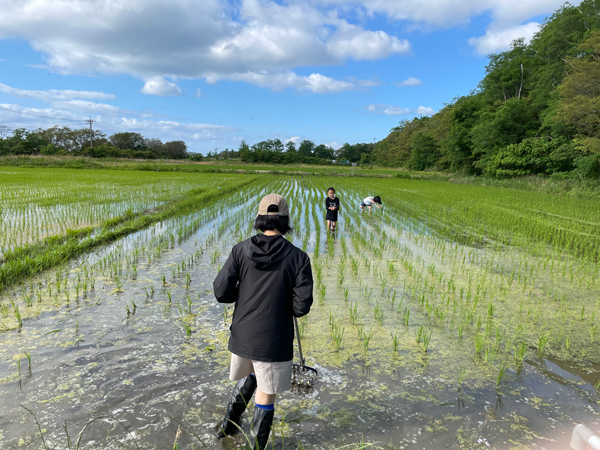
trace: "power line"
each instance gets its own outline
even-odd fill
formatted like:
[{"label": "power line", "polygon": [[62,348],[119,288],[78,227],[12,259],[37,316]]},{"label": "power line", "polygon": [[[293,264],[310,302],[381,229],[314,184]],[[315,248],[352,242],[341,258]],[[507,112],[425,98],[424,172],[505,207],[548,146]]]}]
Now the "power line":
[{"label": "power line", "polygon": [[46,116],[27,113],[19,111],[12,110],[12,109],[1,106],[0,105],[0,109],[6,110],[11,112],[13,113],[30,116],[34,117],[65,121],[80,122],[86,122],[85,120],[77,119],[71,119],[61,118]]}]

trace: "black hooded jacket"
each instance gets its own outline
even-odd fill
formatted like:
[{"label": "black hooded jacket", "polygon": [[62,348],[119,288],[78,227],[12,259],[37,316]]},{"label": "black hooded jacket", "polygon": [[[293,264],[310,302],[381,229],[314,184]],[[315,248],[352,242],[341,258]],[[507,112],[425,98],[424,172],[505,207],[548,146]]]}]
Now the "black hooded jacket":
[{"label": "black hooded jacket", "polygon": [[313,301],[313,281],[310,260],[307,254],[290,243],[282,236],[269,236],[258,234],[234,246],[227,261],[213,282],[214,294],[219,303],[235,303],[228,350],[244,358],[267,362],[289,361],[293,359],[293,341],[294,337],[293,316],[300,317],[308,313]]}]

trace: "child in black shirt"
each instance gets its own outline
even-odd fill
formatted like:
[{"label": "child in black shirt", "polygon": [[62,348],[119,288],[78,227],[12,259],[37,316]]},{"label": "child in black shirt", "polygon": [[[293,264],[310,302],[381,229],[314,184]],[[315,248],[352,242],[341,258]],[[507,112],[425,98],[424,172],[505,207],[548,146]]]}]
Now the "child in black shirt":
[{"label": "child in black shirt", "polygon": [[340,207],[340,203],[339,198],[335,196],[335,189],[331,186],[327,191],[328,196],[325,203],[327,212],[326,215],[327,224],[327,228],[335,232],[336,223],[338,219],[338,212]]}]

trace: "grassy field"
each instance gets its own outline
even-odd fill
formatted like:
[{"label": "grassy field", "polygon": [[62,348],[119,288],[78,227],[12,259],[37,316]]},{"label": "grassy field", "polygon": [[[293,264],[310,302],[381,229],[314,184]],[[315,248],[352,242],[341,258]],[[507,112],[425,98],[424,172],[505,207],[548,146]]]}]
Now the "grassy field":
[{"label": "grassy field", "polygon": [[[4,167],[0,180],[2,252],[0,314],[0,400],[6,412],[0,418],[0,445],[40,448],[41,437],[32,415],[20,408],[21,403],[38,416],[46,443],[66,447],[66,428],[73,437],[86,426],[81,448],[172,448],[175,439],[182,448],[234,448],[244,440],[240,436],[220,443],[210,436],[229,396],[227,338],[233,310],[214,301],[211,283],[234,243],[253,235],[252,224],[259,198],[268,192],[280,192],[289,200],[294,232],[288,239],[311,255],[315,285],[315,303],[310,314],[299,322],[307,364],[317,367],[321,375],[314,390],[295,389],[277,400],[274,448],[366,448],[361,442],[376,448],[567,448],[573,423],[599,424],[600,354],[597,313],[600,306],[600,205],[593,199],[559,196],[517,189],[459,184],[436,180],[288,174],[182,173],[116,170],[34,169]],[[328,186],[336,187],[342,206],[337,234],[325,230],[323,200]],[[385,209],[363,212],[357,207],[366,195],[381,195]]]}]

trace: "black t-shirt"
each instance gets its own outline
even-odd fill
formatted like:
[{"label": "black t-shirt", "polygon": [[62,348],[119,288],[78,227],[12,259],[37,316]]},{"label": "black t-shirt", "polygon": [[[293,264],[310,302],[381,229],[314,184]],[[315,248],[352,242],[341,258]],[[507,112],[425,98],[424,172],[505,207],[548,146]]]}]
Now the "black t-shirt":
[{"label": "black t-shirt", "polygon": [[[332,200],[329,196],[326,199],[326,208],[327,212],[332,211],[336,213],[339,211],[340,203],[339,198],[335,197]],[[329,208],[331,207],[335,207],[338,209],[334,210],[330,210]]]}]

